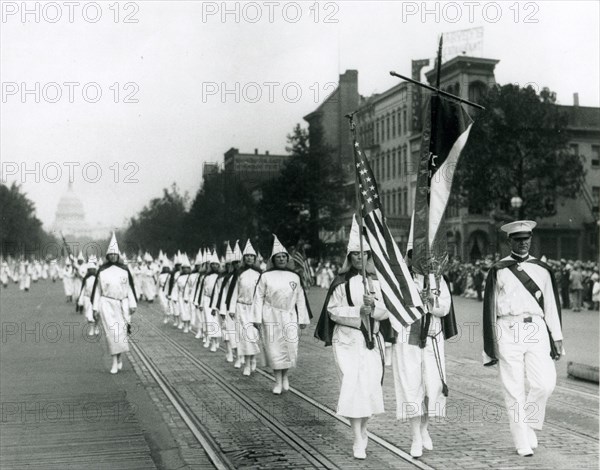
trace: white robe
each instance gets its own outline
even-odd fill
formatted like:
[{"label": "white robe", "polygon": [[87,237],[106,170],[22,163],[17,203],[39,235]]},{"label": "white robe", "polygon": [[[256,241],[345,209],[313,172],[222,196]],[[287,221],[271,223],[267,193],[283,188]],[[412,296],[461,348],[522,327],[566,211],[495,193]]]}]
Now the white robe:
[{"label": "white robe", "polygon": [[179,313],[181,321],[188,322],[186,321],[191,321],[191,307],[189,301],[185,297],[185,291],[190,277],[190,273],[186,274],[181,274],[178,278],[176,282],[176,286],[173,290],[177,289],[177,294]]},{"label": "white robe", "polygon": [[87,322],[95,322],[93,315],[93,307],[91,301],[91,297],[92,291],[96,276],[90,276],[86,279],[78,299],[78,305],[83,307],[84,312]]},{"label": "white robe", "polygon": [[73,296],[73,281],[72,283],[74,273],[73,272],[73,267],[70,265],[66,265],[64,268],[62,277],[64,290],[66,296]]},{"label": "white robe", "polygon": [[232,348],[237,348],[239,341],[236,330],[235,315],[230,315],[227,309],[226,302],[231,282],[233,278],[234,274],[231,274],[227,279],[223,280],[221,287],[222,291],[221,296],[221,301],[218,307],[222,320],[222,332],[224,341],[230,341]]},{"label": "white robe", "polygon": [[[428,397],[427,411],[430,417],[437,416],[444,417],[446,410],[446,398],[442,393],[442,384],[434,352],[434,340],[438,348],[442,371],[446,378],[445,368],[444,339],[441,330],[441,318],[450,312],[451,304],[451,296],[446,282],[441,277],[440,282],[440,293],[437,304],[429,310],[432,316],[425,348],[421,349],[418,345],[409,344],[410,328],[403,328],[399,331],[397,341],[392,348],[392,362],[397,408],[396,412],[397,418],[403,420],[422,415],[426,412],[424,400]],[[419,293],[423,288],[424,277],[415,273],[414,277]],[[435,287],[435,282],[432,275],[430,284]]]},{"label": "white robe", "polygon": [[113,355],[129,351],[127,332],[127,319],[130,315],[129,310],[137,307],[135,296],[129,282],[128,271],[116,265],[112,265],[105,269],[98,271],[96,289],[93,300],[93,310],[99,312],[106,337],[110,354]]},{"label": "white robe", "polygon": [[252,305],[256,287],[260,274],[255,269],[248,269],[240,274],[233,291],[229,308],[229,312],[235,312],[235,319],[238,343],[238,355],[256,355],[260,353],[259,340],[260,336],[258,331],[254,325],[254,319],[252,309]]},{"label": "white robe", "polygon": [[158,294],[159,302],[164,314],[167,315],[169,314],[169,308],[167,296],[165,290],[165,286],[168,280],[170,273],[168,272],[164,272],[159,275],[158,280]]},{"label": "white robe", "polygon": [[[220,322],[220,316],[217,312],[214,316],[211,304],[212,296],[216,286],[218,275],[217,273],[212,273],[208,275],[204,281],[202,296],[202,305],[204,313],[206,333],[209,338],[219,338],[222,336]],[[214,294],[218,296],[218,293]]]},{"label": "white robe", "polygon": [[[332,343],[335,361],[341,385],[337,408],[337,413],[342,416],[350,418],[360,418],[367,417],[384,412],[383,390],[381,382],[383,374],[384,342],[380,334],[375,340],[375,347],[371,351],[367,348],[365,339],[360,329],[360,308],[363,303],[364,288],[361,275],[357,275],[350,278],[349,287],[353,307],[348,301],[345,283],[337,286],[331,296],[327,307],[330,317],[336,324],[333,334]],[[377,300],[374,318],[385,318],[388,314],[384,305]],[[379,287],[376,282],[372,281],[376,299],[381,298]],[[375,322],[374,332],[378,332],[379,322]]]},{"label": "white robe", "polygon": [[30,289],[31,279],[31,274],[32,268],[28,262],[21,262],[19,265],[19,290]]},{"label": "white robe", "polygon": [[147,300],[153,300],[156,296],[156,287],[155,276],[156,270],[153,264],[149,266],[146,264],[141,267],[139,277],[140,275],[140,284],[141,292],[139,292],[140,296],[142,293]]},{"label": "white robe", "polygon": [[261,336],[268,364],[273,370],[288,369],[296,366],[299,340],[299,325],[308,325],[310,321],[303,290],[299,276],[291,271],[275,269],[262,274],[258,282],[253,303],[253,309],[254,323],[261,324]]}]

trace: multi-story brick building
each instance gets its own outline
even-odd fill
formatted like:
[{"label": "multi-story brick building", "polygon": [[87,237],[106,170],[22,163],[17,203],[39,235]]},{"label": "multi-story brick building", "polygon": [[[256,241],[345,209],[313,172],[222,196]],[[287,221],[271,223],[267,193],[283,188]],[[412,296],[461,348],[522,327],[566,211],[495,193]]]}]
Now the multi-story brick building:
[{"label": "multi-story brick building", "polygon": [[[416,186],[416,171],[420,154],[421,136],[421,88],[406,82],[402,82],[384,92],[361,99],[356,115],[358,138],[370,159],[379,187],[389,225],[400,246],[405,246],[408,236]],[[572,151],[584,155],[586,172],[580,196],[576,199],[559,201],[556,216],[539,220],[533,243],[533,251],[551,258],[594,259],[598,258],[598,209],[600,194],[600,108],[580,107],[576,100],[574,106],[563,106],[568,115]],[[447,209],[448,238],[451,251],[463,259],[472,259],[506,249],[505,239],[499,231],[501,221],[511,217],[510,208],[499,208],[491,213],[475,213],[467,207],[452,206]],[[498,60],[463,56],[458,56],[442,64],[440,88],[477,103],[490,85],[496,84],[494,73]],[[326,102],[305,118],[311,126],[318,117],[324,129],[334,128],[344,116],[335,114],[333,103]],[[424,61],[413,61],[413,77],[418,77]],[[339,153],[344,162],[352,163],[352,149]],[[352,199],[352,182],[349,178],[347,198]],[[431,84],[434,80],[434,71],[425,74]],[[340,141],[337,135],[327,142],[333,145]],[[344,214],[344,226],[349,225],[349,214]],[[342,229],[337,238],[344,238],[346,233]],[[340,90],[348,85],[340,80]],[[325,132],[326,140],[332,135]],[[318,112],[329,108],[329,112]]]}]

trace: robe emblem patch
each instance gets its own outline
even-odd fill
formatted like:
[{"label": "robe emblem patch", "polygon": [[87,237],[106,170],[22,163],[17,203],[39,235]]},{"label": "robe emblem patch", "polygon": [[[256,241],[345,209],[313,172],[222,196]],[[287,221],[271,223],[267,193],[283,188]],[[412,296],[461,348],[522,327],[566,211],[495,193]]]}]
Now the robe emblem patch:
[{"label": "robe emblem patch", "polygon": [[292,282],[289,283],[289,284],[293,291],[294,290],[295,290],[298,284],[297,283],[292,281]]}]

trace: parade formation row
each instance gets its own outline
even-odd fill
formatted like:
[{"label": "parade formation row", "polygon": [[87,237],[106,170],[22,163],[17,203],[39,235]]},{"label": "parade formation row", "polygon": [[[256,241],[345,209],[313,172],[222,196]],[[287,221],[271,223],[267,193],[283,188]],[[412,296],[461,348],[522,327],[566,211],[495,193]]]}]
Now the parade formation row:
[{"label": "parade formation row", "polygon": [[[192,263],[187,254],[178,252],[172,261],[161,251],[155,261],[148,253],[131,271],[124,262],[114,233],[103,262],[92,256],[85,262],[82,255],[66,262],[62,271],[54,261],[38,275],[54,280],[62,277],[68,302],[74,300],[89,323],[89,335],[99,334],[102,326],[112,359],[111,373],[116,374],[123,366],[120,354],[129,351],[128,332],[140,298],[152,303],[157,298],[166,324],[171,324],[185,333],[194,333],[208,351],[216,353],[223,342],[226,360],[248,377],[256,370],[258,358],[263,358],[275,375],[274,395],[280,395],[290,389],[289,371],[297,365],[300,329],[307,328],[313,317],[305,291],[303,277],[295,271],[290,255],[275,235],[268,263],[257,264],[257,253],[248,239],[242,251],[237,241],[233,249],[229,244],[224,258],[219,259],[215,250],[199,250]],[[336,412],[350,420],[353,436],[352,452],[355,458],[364,460],[368,443],[367,424],[370,417],[384,412],[382,381],[385,364],[391,364],[395,389],[397,419],[410,422],[412,437],[411,455],[416,459],[434,446],[427,428],[432,417],[444,417],[448,393],[443,342],[457,334],[450,284],[444,277],[426,276],[409,271],[423,302],[424,315],[411,325],[402,325],[392,319],[373,265],[370,246],[353,219],[345,262],[331,283],[315,329],[315,336],[332,348],[341,385]],[[515,448],[520,456],[531,456],[537,445],[536,431],[542,430],[546,405],[556,383],[555,361],[563,354],[559,294],[550,266],[528,254],[535,221],[518,221],[503,226],[512,250],[511,255],[494,263],[488,270],[483,305],[484,365],[497,365],[505,396]],[[19,269],[23,291],[29,288],[27,278],[39,272],[37,265],[22,262]],[[2,284],[11,274],[3,262]],[[411,268],[411,250],[404,261]],[[525,375],[530,386],[526,394]]]}]

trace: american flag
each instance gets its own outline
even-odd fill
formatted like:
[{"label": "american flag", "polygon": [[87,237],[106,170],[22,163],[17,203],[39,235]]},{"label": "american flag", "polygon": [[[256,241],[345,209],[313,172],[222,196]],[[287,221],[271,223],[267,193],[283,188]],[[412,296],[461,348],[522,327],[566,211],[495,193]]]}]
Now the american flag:
[{"label": "american flag", "polygon": [[294,250],[292,254],[292,258],[297,269],[298,274],[300,275],[304,286],[306,289],[312,285],[312,279],[310,266],[308,261],[305,255],[304,250],[301,246],[297,246]]},{"label": "american flag", "polygon": [[411,275],[399,249],[387,225],[382,210],[382,205],[375,178],[368,161],[358,143],[354,139],[354,151],[356,175],[364,234],[370,246],[377,275],[386,307],[391,313],[390,320],[394,329],[399,330],[399,325],[408,326],[423,316],[422,301]]}]

